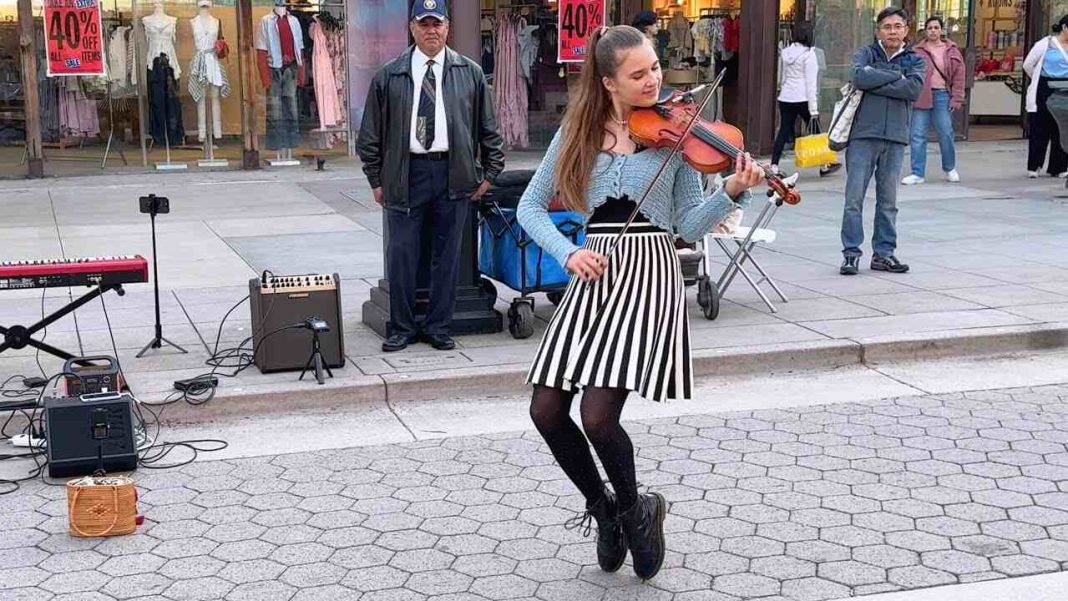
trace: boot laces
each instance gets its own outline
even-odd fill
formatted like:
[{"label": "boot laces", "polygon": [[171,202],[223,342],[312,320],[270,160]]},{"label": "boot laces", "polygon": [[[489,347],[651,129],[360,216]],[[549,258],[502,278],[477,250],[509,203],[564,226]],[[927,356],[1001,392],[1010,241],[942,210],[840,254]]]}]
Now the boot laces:
[{"label": "boot laces", "polygon": [[589,537],[592,531],[592,524],[594,520],[593,515],[588,509],[583,513],[567,520],[564,525],[565,530],[571,530],[580,529],[580,534],[584,537]]}]

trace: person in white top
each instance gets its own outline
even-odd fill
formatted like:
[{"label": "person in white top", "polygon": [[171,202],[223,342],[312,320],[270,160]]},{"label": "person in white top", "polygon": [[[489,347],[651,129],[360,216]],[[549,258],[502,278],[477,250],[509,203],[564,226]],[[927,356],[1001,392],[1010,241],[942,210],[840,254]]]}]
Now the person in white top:
[{"label": "person in white top", "polygon": [[[773,147],[771,166],[772,172],[779,173],[779,164],[786,144],[793,139],[796,121],[800,116],[808,127],[814,119],[818,121],[818,97],[820,62],[818,54],[813,45],[813,28],[807,21],[795,24],[792,35],[793,42],[781,51],[779,72],[781,86],[778,101],[780,116],[780,125]],[[821,168],[821,175],[826,175],[838,169],[841,165],[836,163]]]}]

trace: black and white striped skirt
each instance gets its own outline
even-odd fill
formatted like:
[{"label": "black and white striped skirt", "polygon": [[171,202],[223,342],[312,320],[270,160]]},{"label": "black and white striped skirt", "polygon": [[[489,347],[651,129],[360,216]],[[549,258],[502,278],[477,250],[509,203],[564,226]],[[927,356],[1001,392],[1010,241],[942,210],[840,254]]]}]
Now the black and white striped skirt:
[{"label": "black and white striped skirt", "polygon": [[[688,321],[683,277],[672,236],[651,224],[636,222],[627,230],[610,259],[609,266],[600,280],[588,284],[573,275],[541,343],[527,377],[527,382],[574,391],[586,386],[629,389],[650,400],[687,399],[691,397],[693,384]],[[606,255],[623,223],[591,223],[587,226],[586,249]]]}]

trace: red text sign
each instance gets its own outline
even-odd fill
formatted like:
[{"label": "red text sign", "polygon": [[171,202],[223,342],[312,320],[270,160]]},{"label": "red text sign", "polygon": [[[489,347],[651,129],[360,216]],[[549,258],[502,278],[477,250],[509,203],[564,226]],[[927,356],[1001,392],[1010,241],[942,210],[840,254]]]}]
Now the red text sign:
[{"label": "red text sign", "polygon": [[44,23],[46,34],[48,76],[67,75],[101,75],[105,73],[100,0],[44,0]]},{"label": "red text sign", "polygon": [[605,24],[605,8],[606,0],[560,0],[558,7],[558,29],[559,33],[558,52],[558,62],[581,62],[585,60],[588,40],[595,30]]}]

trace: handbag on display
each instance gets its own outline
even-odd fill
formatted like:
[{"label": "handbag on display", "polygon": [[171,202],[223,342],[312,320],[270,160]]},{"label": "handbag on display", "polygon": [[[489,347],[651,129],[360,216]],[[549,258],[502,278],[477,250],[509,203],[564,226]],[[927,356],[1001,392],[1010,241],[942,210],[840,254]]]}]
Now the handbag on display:
[{"label": "handbag on display", "polygon": [[228,56],[229,48],[227,43],[224,38],[221,26],[220,24],[219,36],[215,43],[214,48],[217,58],[224,59]]}]

